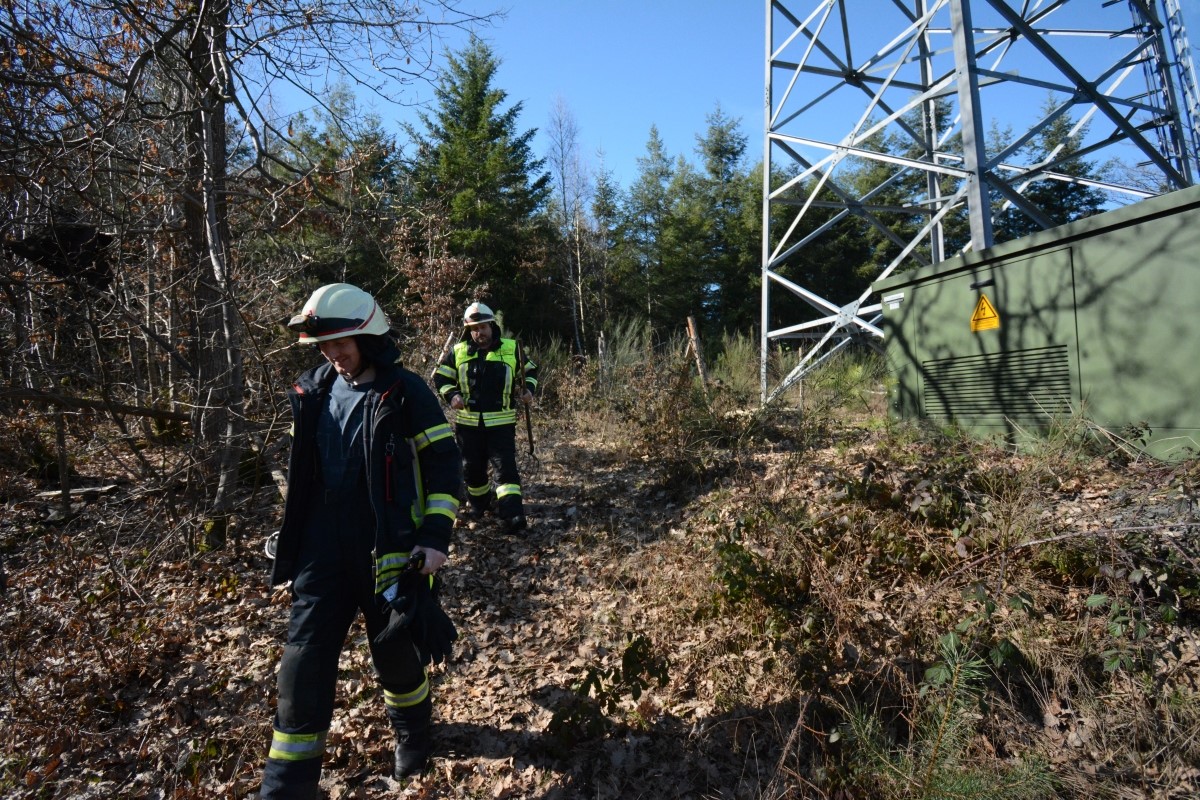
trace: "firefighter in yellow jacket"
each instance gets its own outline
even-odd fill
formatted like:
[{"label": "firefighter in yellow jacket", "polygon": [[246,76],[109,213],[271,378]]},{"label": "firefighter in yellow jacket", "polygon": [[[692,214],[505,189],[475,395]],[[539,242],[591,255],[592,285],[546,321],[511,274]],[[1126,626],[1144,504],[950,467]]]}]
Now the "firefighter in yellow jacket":
[{"label": "firefighter in yellow jacket", "polygon": [[[468,504],[466,511],[477,519],[492,511],[502,520],[506,533],[518,533],[527,527],[516,455],[517,404],[530,405],[537,387],[537,365],[525,356],[516,340],[503,337],[492,309],[479,301],[466,308],[463,319],[464,334],[439,365],[434,377],[435,386],[440,396],[454,412],[456,436],[462,454]],[[494,475],[489,478],[489,464]]]}]

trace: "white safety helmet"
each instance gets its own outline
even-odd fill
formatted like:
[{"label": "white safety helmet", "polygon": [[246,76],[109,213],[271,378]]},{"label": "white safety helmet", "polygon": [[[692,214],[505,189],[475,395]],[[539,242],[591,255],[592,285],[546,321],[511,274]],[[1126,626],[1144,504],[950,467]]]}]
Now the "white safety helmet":
[{"label": "white safety helmet", "polygon": [[463,322],[464,326],[470,326],[476,324],[495,321],[495,316],[492,310],[486,305],[480,302],[474,302],[464,311]]},{"label": "white safety helmet", "polygon": [[361,335],[382,335],[388,333],[389,325],[384,314],[371,295],[359,288],[349,284],[339,283],[321,286],[310,297],[304,305],[300,314],[292,317],[287,327],[299,333],[299,343],[312,344],[340,338]]}]

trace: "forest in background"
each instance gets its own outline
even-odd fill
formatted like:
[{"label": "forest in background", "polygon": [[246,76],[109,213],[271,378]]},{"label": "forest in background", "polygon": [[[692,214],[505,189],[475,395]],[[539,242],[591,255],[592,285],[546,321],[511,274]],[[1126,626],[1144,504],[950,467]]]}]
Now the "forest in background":
[{"label": "forest in background", "polygon": [[[446,733],[435,776],[411,788],[378,784],[386,747],[361,654],[349,648],[340,690],[348,713],[334,739],[326,791],[424,797],[746,797],[959,796],[1184,797],[1196,789],[1200,731],[1196,640],[1195,465],[1148,464],[1079,425],[1066,425],[1032,455],[887,420],[878,362],[852,360],[798,385],[770,409],[757,408],[763,167],[746,162],[743,124],[714,108],[692,154],[668,154],[653,129],[629,187],[583,169],[571,110],[563,104],[546,126],[549,153],[532,152],[533,124],[503,89],[502,57],[474,38],[460,51],[441,53],[437,31],[484,23],[447,3],[104,4],[0,0],[0,158],[4,438],[0,442],[0,554],[5,566],[1,792],[16,797],[243,797],[252,791],[266,735],[286,597],[266,590],[261,538],[275,524],[287,426],[283,388],[314,356],[280,326],[319,284],[348,280],[374,293],[390,316],[409,366],[427,375],[470,300],[485,299],[538,356],[545,377],[528,477],[536,532],[518,547],[483,530],[462,530],[449,602],[468,637],[454,669],[440,676]],[[877,227],[855,221],[800,253],[781,273],[827,297],[854,295],[899,246]],[[399,99],[411,81],[432,81],[437,100],[420,123],[396,132],[358,107],[359,91],[376,89]],[[1050,218],[1062,223],[1100,211],[1104,197],[1078,184],[1031,186]],[[274,79],[312,93],[313,111],[281,118],[255,89]],[[845,179],[879,187],[878,205],[899,209],[926,189],[863,168]],[[1025,148],[1029,160],[1072,142],[1067,119]],[[1024,235],[1030,222],[997,208],[997,240]],[[1066,159],[1060,169],[1099,178],[1110,166]],[[966,239],[966,219],[947,218],[947,247]],[[793,353],[776,352],[767,367],[772,379],[787,374]],[[333,64],[348,80],[331,91],[314,82]],[[700,353],[681,336],[690,317],[699,329]],[[363,73],[357,53],[380,59]]]},{"label": "forest in background", "polygon": [[[176,480],[219,542],[243,459],[278,442],[280,388],[304,362],[280,326],[318,285],[341,280],[359,285],[378,297],[418,371],[439,356],[467,303],[481,299],[501,312],[505,326],[542,350],[560,348],[578,360],[591,358],[626,325],[643,326],[664,341],[695,320],[703,339],[718,348],[724,334],[753,336],[759,324],[763,166],[747,163],[743,123],[714,108],[692,154],[668,154],[653,127],[630,187],[589,171],[580,156],[580,131],[564,101],[544,129],[549,152],[532,152],[534,127],[503,88],[502,57],[474,36],[458,51],[442,51],[443,34],[494,22],[450,3],[345,2],[226,5],[27,3],[5,0],[1,20],[0,184],[4,303],[0,329],[7,351],[0,396],[18,427],[29,417],[97,407],[125,434],[122,442],[147,480]],[[826,297],[850,296],[897,253],[899,240],[863,219],[799,253],[780,274]],[[433,83],[436,100],[418,122],[396,131],[358,106],[363,92],[401,103],[417,81]],[[1104,197],[1089,187],[1057,181],[1031,188],[1047,217],[1063,222],[1096,212]],[[166,476],[136,445],[142,434],[186,436],[191,456],[181,476]],[[866,163],[844,180],[881,188],[874,201],[897,210],[929,187],[884,177]],[[263,90],[275,81],[313,101],[303,114],[279,115]],[[1029,160],[1073,143],[1067,118],[1022,150]],[[1022,235],[1031,223],[997,206],[997,240]],[[1059,171],[1098,176],[1107,166],[1066,159]],[[66,475],[57,454],[30,443],[33,458]],[[965,218],[947,220],[947,247],[966,240]],[[793,298],[777,303],[772,314],[813,314]],[[900,226],[917,224],[885,211],[873,216]],[[332,89],[321,82],[331,69],[342,77]]]}]

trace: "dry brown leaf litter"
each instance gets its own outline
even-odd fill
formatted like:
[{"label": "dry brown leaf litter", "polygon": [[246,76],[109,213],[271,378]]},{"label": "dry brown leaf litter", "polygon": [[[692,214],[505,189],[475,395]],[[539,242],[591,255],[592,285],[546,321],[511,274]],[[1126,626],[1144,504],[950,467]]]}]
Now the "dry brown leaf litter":
[{"label": "dry brown leaf litter", "polygon": [[[801,453],[769,447],[744,452],[714,480],[686,486],[656,472],[656,462],[574,433],[541,431],[538,461],[525,464],[532,532],[522,540],[503,537],[489,524],[460,528],[447,578],[446,604],[463,633],[454,664],[433,673],[437,702],[437,754],[428,775],[403,787],[386,776],[392,743],[363,646],[345,649],[323,785],[329,797],[732,798],[831,797],[816,771],[830,730],[830,708],[807,702],[814,691],[834,700],[873,683],[909,688],[925,665],[914,660],[914,637],[979,610],[957,581],[925,582],[918,573],[887,569],[889,513],[864,512],[848,495],[850,485],[868,509],[900,504],[901,515],[937,502],[938,486],[923,487],[860,435],[853,447]],[[9,589],[0,607],[6,687],[0,786],[7,797],[246,797],[253,793],[269,736],[274,672],[281,647],[288,597],[265,586],[268,564],[259,547],[279,510],[264,491],[240,511],[238,539],[227,549],[188,560],[162,539],[184,536],[166,495],[135,492],[126,482],[118,492],[77,508],[69,522],[47,524],[55,503],[33,498],[35,486],[9,485],[2,533]],[[1190,714],[1186,706],[1146,710],[1143,690],[1113,680],[1108,694],[1073,702],[1071,686],[1085,587],[1031,583],[1021,587],[1052,613],[1042,626],[1023,625],[1006,609],[995,618],[1048,679],[1039,697],[1011,697],[979,726],[978,758],[1002,759],[1036,752],[1052,763],[1065,791],[1084,797],[1100,778],[1122,797],[1186,797],[1200,778],[1186,758],[1136,759],[1121,738],[1153,739],[1168,714]],[[795,529],[787,518],[746,523],[745,549],[770,564],[794,552],[781,533],[820,537],[827,549],[801,572],[806,596],[839,598],[811,623],[826,652],[810,663],[780,650],[776,621],[765,609],[721,607],[712,547],[747,515],[768,514],[772,507],[805,511],[806,528]],[[1052,531],[1087,530],[1170,522],[1188,500],[1170,496],[1162,469],[1135,465],[1072,476],[1047,491],[1056,498]],[[586,670],[616,666],[631,635],[641,633],[671,662],[670,684],[621,701],[605,735],[573,743],[565,754],[549,734],[552,718]],[[1200,668],[1191,631],[1182,628],[1158,678],[1194,701]],[[945,574],[988,551],[950,541],[931,523],[929,556]],[[1196,741],[1169,741],[1165,746],[1200,752]],[[794,624],[810,625],[801,609]]]}]

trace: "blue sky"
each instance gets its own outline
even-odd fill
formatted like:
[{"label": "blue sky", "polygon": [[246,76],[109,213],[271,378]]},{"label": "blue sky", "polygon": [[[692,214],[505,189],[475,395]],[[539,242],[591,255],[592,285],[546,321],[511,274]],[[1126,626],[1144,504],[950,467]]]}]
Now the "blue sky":
[{"label": "blue sky", "polygon": [[[581,154],[594,170],[603,165],[623,187],[637,176],[637,157],[644,155],[652,123],[657,126],[669,154],[696,162],[695,139],[707,129],[706,118],[719,105],[727,116],[741,120],[751,162],[761,159],[762,146],[764,73],[764,3],[750,0],[512,0],[506,18],[477,32],[501,61],[494,85],[508,93],[508,104],[523,103],[519,129],[539,128],[536,155],[545,155],[546,143],[540,132],[547,130],[556,99],[560,96],[576,119]],[[463,6],[480,11],[502,5],[472,0]],[[376,106],[375,111],[387,121],[392,112]],[[424,89],[427,100],[433,91]]]},{"label": "blue sky", "polygon": [[510,100],[524,100],[524,126],[546,128],[556,97],[561,96],[578,122],[582,153],[597,167],[603,150],[604,164],[624,186],[637,174],[636,158],[645,154],[651,126],[656,125],[670,155],[683,155],[694,162],[696,137],[706,130],[706,117],[719,105],[728,116],[740,120],[756,162],[762,150],[765,30],[764,3],[747,0],[645,0],[594,2],[575,0],[516,0],[504,21],[482,34],[502,60],[497,82],[510,93]]},{"label": "blue sky", "polygon": [[[765,0],[509,0],[505,18],[477,31],[501,61],[494,85],[508,93],[509,104],[523,103],[518,128],[546,130],[557,98],[561,97],[577,121],[581,153],[593,169],[603,164],[625,188],[637,177],[637,158],[645,154],[651,125],[657,126],[669,154],[696,162],[696,137],[706,129],[706,117],[719,105],[726,115],[739,120],[748,140],[747,157],[751,163],[761,160],[763,123]],[[1181,0],[1192,45],[1200,44],[1200,0]],[[504,6],[486,0],[464,0],[463,7],[481,13]],[[432,88],[425,87],[406,100],[432,99]],[[400,112],[375,106],[387,124]],[[548,145],[541,132],[533,147],[542,157]],[[1080,13],[1086,12],[1086,0],[1070,4]],[[457,50],[462,43],[451,41],[448,46]],[[789,7],[806,8],[800,0]]]}]

